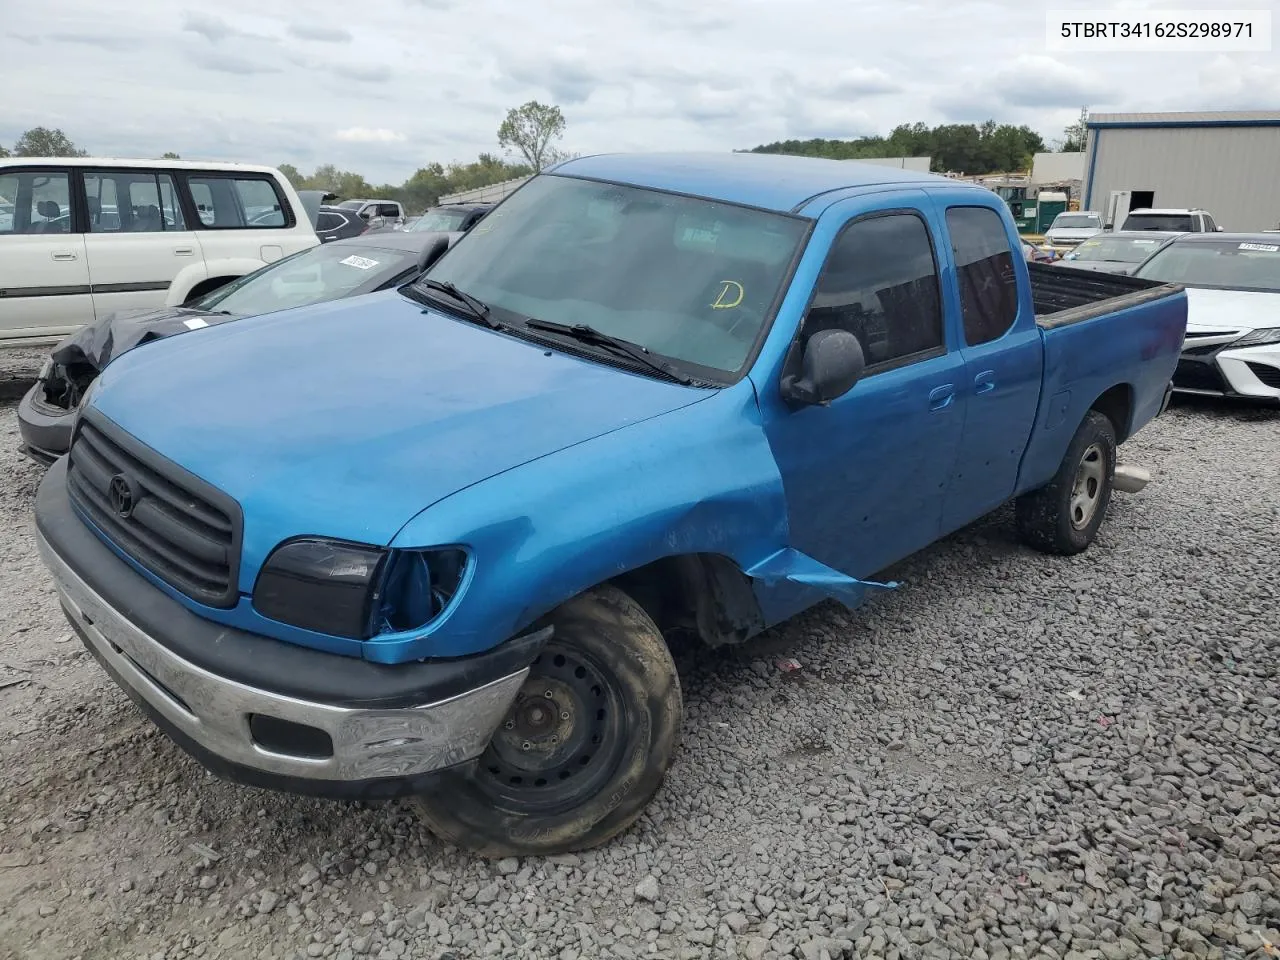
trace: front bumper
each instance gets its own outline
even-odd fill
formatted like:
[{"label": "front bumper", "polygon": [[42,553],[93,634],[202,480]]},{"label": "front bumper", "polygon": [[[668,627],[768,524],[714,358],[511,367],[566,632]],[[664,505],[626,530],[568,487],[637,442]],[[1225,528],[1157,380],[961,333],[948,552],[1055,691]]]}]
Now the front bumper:
[{"label": "front bumper", "polygon": [[1184,351],[1180,357],[1173,379],[1174,389],[1181,393],[1232,398],[1280,404],[1280,345],[1268,345],[1234,348],[1228,343],[1215,350],[1198,346]]},{"label": "front bumper", "polygon": [[102,666],[170,737],[215,773],[236,781],[299,793],[367,800],[421,791],[432,773],[479,757],[521,686],[533,657],[550,636],[550,628],[509,641],[493,651],[460,660],[413,663],[391,667],[307,649],[234,630],[203,620],[156,588],[107,548],[72,511],[65,490],[65,461],[57,462],[44,479],[37,500],[37,542],[72,627]]},{"label": "front bumper", "polygon": [[20,451],[46,467],[68,451],[75,419],[75,411],[55,409],[41,400],[42,382],[37,381],[18,403],[18,420],[21,439]]}]

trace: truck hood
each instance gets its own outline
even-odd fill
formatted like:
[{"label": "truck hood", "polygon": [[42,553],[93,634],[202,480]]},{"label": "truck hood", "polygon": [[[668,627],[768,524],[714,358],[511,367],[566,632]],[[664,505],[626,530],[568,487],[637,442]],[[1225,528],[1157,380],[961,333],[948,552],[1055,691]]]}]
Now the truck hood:
[{"label": "truck hood", "polygon": [[1210,331],[1233,330],[1246,331],[1255,329],[1280,327],[1280,292],[1239,291],[1188,287],[1186,291],[1188,303],[1188,331],[1205,333]]},{"label": "truck hood", "polygon": [[144,343],[235,319],[230,315],[177,306],[152,309],[142,309],[117,312],[85,326],[59,343],[51,353],[53,361],[66,367],[85,363],[95,371],[100,371],[114,358]]},{"label": "truck hood", "polygon": [[391,292],[309,306],[191,332],[126,354],[106,368],[91,399],[94,407],[144,443],[236,499],[244,512],[244,575],[251,576],[267,552],[284,537],[311,533],[386,545],[415,514],[450,494],[541,456],[709,397],[714,392],[661,381],[555,351],[436,312]]}]

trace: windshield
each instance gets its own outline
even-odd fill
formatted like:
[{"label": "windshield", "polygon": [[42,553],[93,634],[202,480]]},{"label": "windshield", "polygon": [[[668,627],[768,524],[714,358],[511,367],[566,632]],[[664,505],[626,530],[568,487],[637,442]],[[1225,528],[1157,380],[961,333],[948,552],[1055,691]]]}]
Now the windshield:
[{"label": "windshield", "polygon": [[1276,243],[1231,241],[1211,242],[1175,242],[1168,245],[1135,272],[1135,276],[1156,280],[1180,283],[1195,287],[1280,291],[1280,238]]},{"label": "windshield", "polygon": [[1125,238],[1105,237],[1086,240],[1067,256],[1067,259],[1079,261],[1103,261],[1133,263],[1139,263],[1155,252],[1163,241],[1155,238]]},{"label": "windshield", "polygon": [[1097,216],[1072,214],[1059,216],[1054,220],[1050,229],[1088,229],[1100,227],[1100,220]]},{"label": "windshield", "polygon": [[251,316],[303,305],[336,299],[373,290],[382,283],[412,268],[416,262],[416,254],[406,251],[363,246],[355,248],[341,244],[326,244],[313,247],[272,264],[216,290],[195,304],[198,309],[227,313],[237,316]]},{"label": "windshield", "polygon": [[470,211],[460,210],[435,209],[425,212],[411,227],[409,232],[454,232],[460,230],[462,225],[469,215]]},{"label": "windshield", "polygon": [[809,224],[805,220],[710,200],[545,174],[530,181],[493,210],[429,270],[429,278],[449,283],[489,304],[502,319],[517,322],[526,317],[566,324],[585,324],[674,360],[724,374],[736,374],[743,366],[771,311]]},{"label": "windshield", "polygon": [[338,203],[337,205],[339,208],[351,210],[356,210],[360,208],[364,205],[365,201],[361,200],[346,200]]},{"label": "windshield", "polygon": [[1183,232],[1191,232],[1193,228],[1192,217],[1188,214],[1135,214],[1128,217],[1122,226],[1123,230]]}]

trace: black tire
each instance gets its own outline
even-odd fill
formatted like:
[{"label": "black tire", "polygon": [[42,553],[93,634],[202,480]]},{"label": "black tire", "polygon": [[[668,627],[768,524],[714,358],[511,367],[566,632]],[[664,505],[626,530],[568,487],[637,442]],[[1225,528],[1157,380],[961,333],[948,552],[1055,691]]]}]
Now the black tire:
[{"label": "black tire", "polygon": [[565,603],[546,618],[556,631],[535,662],[515,704],[472,770],[444,771],[428,792],[416,798],[421,816],[436,835],[458,846],[487,857],[546,855],[586,849],[607,841],[634,822],[662,784],[680,735],[682,696],[674,663],[660,631],[640,606],[621,590],[607,586],[593,589]]},{"label": "black tire", "polygon": [[1107,416],[1090,409],[1073,438],[1057,473],[1048,485],[1018,497],[1016,503],[1016,522],[1019,535],[1024,543],[1043,552],[1061,555],[1074,555],[1087,549],[1094,540],[1108,509],[1113,489],[1117,445],[1114,427]]}]

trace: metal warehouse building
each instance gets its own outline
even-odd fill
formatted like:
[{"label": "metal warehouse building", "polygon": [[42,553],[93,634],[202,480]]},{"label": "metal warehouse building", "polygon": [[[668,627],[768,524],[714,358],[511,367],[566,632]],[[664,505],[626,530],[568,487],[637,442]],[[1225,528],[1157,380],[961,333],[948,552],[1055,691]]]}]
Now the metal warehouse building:
[{"label": "metal warehouse building", "polygon": [[1206,209],[1226,231],[1253,231],[1276,228],[1280,221],[1280,112],[1245,112],[1094,114],[1088,120],[1083,208],[1099,212],[1118,228],[1128,210],[1142,207]]}]

